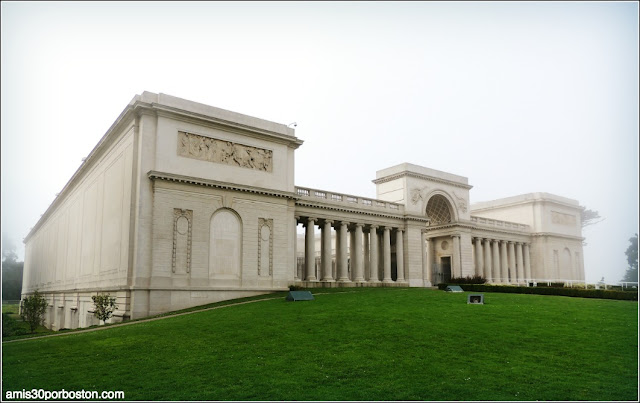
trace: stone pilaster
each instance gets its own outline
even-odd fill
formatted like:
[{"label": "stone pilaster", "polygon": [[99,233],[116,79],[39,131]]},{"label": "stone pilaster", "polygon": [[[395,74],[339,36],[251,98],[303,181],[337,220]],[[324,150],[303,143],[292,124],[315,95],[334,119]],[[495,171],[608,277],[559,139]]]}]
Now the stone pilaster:
[{"label": "stone pilaster", "polygon": [[424,248],[423,259],[424,287],[432,287],[432,261],[433,257],[431,240],[426,235],[426,233],[423,233],[423,237],[424,243],[423,241]]},{"label": "stone pilaster", "polygon": [[461,277],[461,266],[460,243],[460,235],[453,235],[453,247],[452,270],[452,277]]}]

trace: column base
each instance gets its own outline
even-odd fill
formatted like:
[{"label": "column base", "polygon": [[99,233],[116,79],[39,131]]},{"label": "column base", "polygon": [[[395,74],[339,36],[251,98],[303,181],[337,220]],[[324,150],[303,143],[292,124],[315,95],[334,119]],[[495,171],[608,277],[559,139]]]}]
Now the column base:
[{"label": "column base", "polygon": [[305,281],[318,281],[318,279],[314,276],[315,277],[310,277],[304,280]]},{"label": "column base", "polygon": [[357,278],[352,281],[356,282],[366,282],[366,279],[365,281],[364,277],[360,278]]},{"label": "column base", "polygon": [[328,279],[322,279],[321,282],[334,282],[337,281],[332,278]]},{"label": "column base", "polygon": [[395,282],[391,279],[384,279],[383,278],[382,283],[392,283]]},{"label": "column base", "polygon": [[369,283],[376,284],[376,283],[380,283],[380,280],[376,279],[371,279],[367,282]]},{"label": "column base", "polygon": [[352,281],[348,278],[340,278],[336,281],[346,283],[348,283]]}]

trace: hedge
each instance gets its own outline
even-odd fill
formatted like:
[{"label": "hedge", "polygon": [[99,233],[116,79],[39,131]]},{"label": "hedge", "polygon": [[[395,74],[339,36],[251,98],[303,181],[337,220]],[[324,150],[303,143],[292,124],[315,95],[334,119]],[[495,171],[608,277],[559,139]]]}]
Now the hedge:
[{"label": "hedge", "polygon": [[[485,292],[516,293],[525,294],[554,295],[574,297],[628,300],[638,301],[638,292],[621,291],[597,289],[567,288],[545,287],[504,286],[498,285],[470,284],[459,284],[464,291]],[[438,284],[439,289],[444,290],[448,284]]]}]

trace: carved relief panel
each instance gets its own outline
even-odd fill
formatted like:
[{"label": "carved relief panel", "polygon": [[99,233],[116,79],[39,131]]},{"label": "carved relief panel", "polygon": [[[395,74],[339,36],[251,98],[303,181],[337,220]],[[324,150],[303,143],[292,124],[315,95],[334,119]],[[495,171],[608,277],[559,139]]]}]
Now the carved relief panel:
[{"label": "carved relief panel", "polygon": [[260,276],[268,276],[272,275],[273,267],[273,219],[259,218],[258,233],[258,272]]},{"label": "carved relief panel", "polygon": [[174,223],[173,240],[172,272],[179,274],[190,273],[191,253],[191,245],[193,210],[187,210],[174,208],[174,214],[173,219]]},{"label": "carved relief panel", "polygon": [[179,131],[178,134],[178,148],[177,152],[180,156],[240,167],[271,173],[273,170],[273,151],[223,140],[220,140],[195,134]]}]

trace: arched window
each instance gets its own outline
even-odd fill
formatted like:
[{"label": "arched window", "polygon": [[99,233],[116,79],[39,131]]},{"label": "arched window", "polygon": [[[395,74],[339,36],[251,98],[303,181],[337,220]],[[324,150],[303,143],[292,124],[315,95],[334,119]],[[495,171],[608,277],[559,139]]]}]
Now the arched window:
[{"label": "arched window", "polygon": [[231,210],[227,209],[222,209],[214,213],[211,219],[210,225],[209,276],[212,278],[236,279],[240,277],[242,252],[241,250],[242,240],[242,224],[237,214]]},{"label": "arched window", "polygon": [[435,225],[444,224],[452,222],[452,217],[451,212],[450,205],[448,201],[444,196],[440,195],[433,195],[429,200],[427,204],[426,211],[427,218],[430,220],[430,225]]}]

